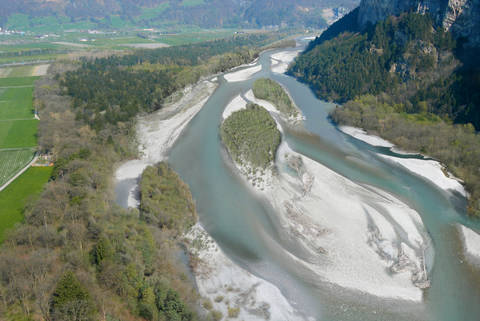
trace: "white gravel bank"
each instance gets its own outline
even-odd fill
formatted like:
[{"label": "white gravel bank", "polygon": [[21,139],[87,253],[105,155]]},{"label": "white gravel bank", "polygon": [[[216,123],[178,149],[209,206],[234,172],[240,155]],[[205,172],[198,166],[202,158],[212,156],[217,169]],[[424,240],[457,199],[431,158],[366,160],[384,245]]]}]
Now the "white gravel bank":
[{"label": "white gravel bank", "polygon": [[284,51],[273,54],[271,57],[272,68],[271,68],[274,73],[278,73],[282,74],[286,72],[288,70],[289,64],[293,62],[300,52],[299,50],[294,50],[296,51]]},{"label": "white gravel bank", "polygon": [[227,119],[231,114],[235,112],[246,108],[246,106],[247,102],[239,95],[238,94],[226,107],[222,115],[223,120]]},{"label": "white gravel bank", "polygon": [[458,225],[459,229],[460,232],[463,238],[464,244],[464,248],[465,252],[468,257],[473,258],[477,260],[480,260],[480,234],[474,231],[473,230],[462,225]]},{"label": "white gravel bank", "polygon": [[450,191],[455,191],[466,197],[469,196],[468,195],[462,184],[451,174],[447,177],[443,169],[443,165],[437,161],[433,160],[427,160],[412,158],[400,158],[379,154],[379,156],[403,167],[415,174],[427,179],[443,190]]},{"label": "white gravel bank", "polygon": [[251,274],[231,261],[199,224],[192,228],[187,237],[190,242],[190,253],[199,259],[194,271],[198,288],[202,297],[210,299],[214,310],[221,311],[223,316],[227,316],[229,308],[239,308],[238,320],[258,321],[271,320],[287,320],[296,321],[304,320],[285,298],[277,287],[270,283]]},{"label": "white gravel bank", "polygon": [[[381,157],[389,161],[405,168],[415,174],[427,179],[443,190],[448,191],[455,191],[468,198],[468,194],[458,178],[454,177],[450,172],[447,177],[445,174],[444,166],[437,161],[414,158],[402,158],[378,154]],[[386,147],[399,154],[409,155],[409,153],[396,149],[394,144],[377,136],[367,134],[364,129],[348,126],[339,126],[339,128],[342,132],[367,143],[373,146]]]},{"label": "white gravel bank", "polygon": [[302,155],[292,151],[286,143],[282,143],[278,156],[277,168],[287,167],[296,172],[295,176],[282,170],[275,178],[271,188],[259,193],[266,197],[279,214],[279,218],[285,232],[308,252],[310,257],[306,260],[295,259],[316,274],[319,280],[334,283],[346,288],[352,289],[382,297],[416,301],[422,301],[422,290],[418,287],[428,287],[429,283],[424,262],[424,252],[432,251],[431,242],[418,213],[390,194],[368,187],[361,186],[339,175],[322,165]]},{"label": "white gravel bank", "polygon": [[344,133],[364,142],[373,146],[392,148],[395,145],[389,142],[390,141],[385,140],[380,137],[374,135],[370,135],[366,133],[366,131],[360,128],[353,127],[349,126],[339,126],[338,128]]},{"label": "white gravel bank", "polygon": [[253,75],[262,70],[262,65],[252,67],[243,69],[229,73],[224,75],[224,78],[229,82],[239,82],[244,81],[250,79]]}]

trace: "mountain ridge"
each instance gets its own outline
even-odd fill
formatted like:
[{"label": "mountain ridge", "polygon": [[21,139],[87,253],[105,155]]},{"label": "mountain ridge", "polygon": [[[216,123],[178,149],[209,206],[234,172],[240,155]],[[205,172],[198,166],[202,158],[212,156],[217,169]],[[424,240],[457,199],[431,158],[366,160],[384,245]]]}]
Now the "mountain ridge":
[{"label": "mountain ridge", "polygon": [[[92,19],[99,19],[111,16],[119,16],[126,21],[131,21],[141,25],[152,27],[169,21],[179,24],[195,25],[208,28],[237,26],[248,27],[283,26],[322,27],[327,27],[330,13],[323,11],[332,9],[336,12],[344,13],[358,5],[359,0],[344,0],[340,1],[326,0],[321,1],[309,0],[187,0],[17,0],[13,2],[9,0],[0,0],[0,25],[6,26],[9,17],[16,14],[21,14],[33,17],[66,17],[71,20]],[[341,17],[337,14],[337,18]]]},{"label": "mountain ridge", "polygon": [[480,0],[382,0],[364,0],[360,3],[358,15],[358,23],[360,28],[364,28],[370,23],[375,23],[392,15],[398,15],[404,12],[413,12],[431,15],[436,26],[451,31],[457,38],[460,37],[468,38],[470,45],[475,46],[480,45]]}]

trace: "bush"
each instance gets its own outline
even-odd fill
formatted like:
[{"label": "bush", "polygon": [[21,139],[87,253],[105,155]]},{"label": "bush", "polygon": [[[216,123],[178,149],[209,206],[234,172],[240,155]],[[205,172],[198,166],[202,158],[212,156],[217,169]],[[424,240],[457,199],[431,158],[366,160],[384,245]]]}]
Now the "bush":
[{"label": "bush", "polygon": [[240,312],[240,308],[238,307],[228,307],[228,317],[231,318],[236,318],[238,317]]},{"label": "bush", "polygon": [[218,321],[222,320],[223,316],[222,312],[217,310],[215,310],[210,313],[210,314],[212,318],[214,321]]},{"label": "bush", "polygon": [[213,307],[213,306],[212,302],[208,299],[207,299],[203,302],[202,306],[207,310],[211,310]]}]

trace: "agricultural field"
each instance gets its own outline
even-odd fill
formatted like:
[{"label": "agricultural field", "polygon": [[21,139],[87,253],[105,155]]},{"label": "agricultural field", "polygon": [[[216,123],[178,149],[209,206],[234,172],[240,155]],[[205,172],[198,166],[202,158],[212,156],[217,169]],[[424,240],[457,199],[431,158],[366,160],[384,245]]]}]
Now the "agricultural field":
[{"label": "agricultural field", "polygon": [[26,165],[30,162],[34,155],[34,149],[37,143],[36,137],[38,121],[34,118],[33,101],[33,97],[34,81],[39,78],[30,76],[37,72],[39,67],[45,69],[45,66],[25,66],[1,68],[0,75],[12,75],[15,77],[0,78],[0,187]]},{"label": "agricultural field", "polygon": [[38,196],[41,191],[43,186],[48,180],[51,174],[52,168],[50,167],[31,167],[4,190],[0,194],[0,243],[4,240],[7,230],[13,228],[15,225],[23,220],[23,210],[27,202]]},{"label": "agricultural field", "polygon": [[[0,77],[0,90],[5,89],[7,89],[4,87],[10,87],[29,86],[33,87],[34,86],[34,82],[39,78],[37,77],[26,77],[16,78],[12,77],[4,78]],[[0,68],[0,72],[1,74],[2,70],[8,69],[10,68]]]},{"label": "agricultural field", "polygon": [[38,120],[34,119],[30,120],[22,120],[4,121],[0,121],[0,149],[26,147],[35,147],[37,143],[37,139],[36,136],[37,132]]},{"label": "agricultural field", "polygon": [[[48,67],[44,65],[22,65],[24,66],[0,68],[0,186],[2,186],[33,160],[35,153],[38,120],[34,118],[33,99],[34,82],[39,78],[33,75],[44,73]],[[27,201],[35,194],[39,193],[43,184],[49,179],[51,168],[36,168],[29,169],[4,189],[0,193],[0,243],[5,235],[5,230],[12,227],[23,219],[23,209]]]},{"label": "agricultural field", "polygon": [[20,87],[8,87],[0,88],[0,120],[5,121],[5,120],[26,119],[32,119],[34,114],[33,105],[33,87],[27,86],[29,87],[18,86]]},{"label": "agricultural field", "polygon": [[33,159],[34,155],[34,150],[29,148],[25,149],[0,150],[0,187],[4,184],[29,163]]}]

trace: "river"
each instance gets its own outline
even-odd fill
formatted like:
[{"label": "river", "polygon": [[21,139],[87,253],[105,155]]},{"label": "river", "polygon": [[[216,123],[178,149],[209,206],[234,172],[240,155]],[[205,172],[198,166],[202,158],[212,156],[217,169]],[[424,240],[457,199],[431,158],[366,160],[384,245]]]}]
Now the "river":
[{"label": "river", "polygon": [[[455,224],[459,222],[478,228],[466,219],[464,199],[441,190],[427,181],[401,168],[383,160],[378,154],[393,154],[385,148],[371,146],[342,133],[327,118],[334,105],[317,99],[309,87],[286,75],[276,74],[271,71],[270,55],[281,50],[263,52],[258,62],[263,69],[248,80],[237,82],[228,82],[219,76],[220,85],[188,126],[169,152],[168,161],[190,187],[196,203],[201,223],[222,249],[235,263],[259,277],[275,284],[298,311],[317,320],[360,320],[364,321],[385,320],[433,320],[437,321],[480,320],[480,273],[464,260],[462,247]],[[223,109],[236,96],[250,90],[255,80],[262,77],[272,78],[285,87],[305,117],[304,131],[285,131],[284,138],[293,150],[322,164],[339,174],[361,185],[370,185],[394,195],[419,213],[434,245],[435,257],[430,273],[431,287],[424,291],[422,303],[384,299],[340,287],[316,280],[293,262],[285,259],[284,251],[293,253],[297,250],[282,238],[282,232],[275,220],[275,213],[269,204],[251,192],[229,165],[219,135]]]}]

